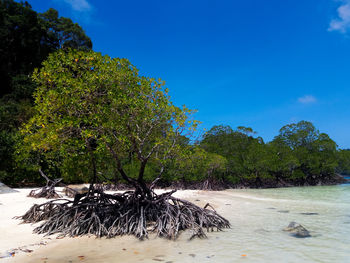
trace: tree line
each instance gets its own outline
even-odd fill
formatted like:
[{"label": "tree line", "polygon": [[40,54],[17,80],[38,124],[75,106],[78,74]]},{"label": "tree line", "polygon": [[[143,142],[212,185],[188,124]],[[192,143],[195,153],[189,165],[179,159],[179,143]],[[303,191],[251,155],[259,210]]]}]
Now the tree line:
[{"label": "tree line", "polygon": [[[229,126],[221,125],[212,127],[200,140],[191,145],[184,137],[181,145],[185,150],[178,156],[168,163],[167,170],[163,178],[163,186],[176,186],[182,188],[207,189],[218,189],[244,187],[258,188],[292,186],[323,185],[340,183],[344,181],[340,174],[349,174],[350,150],[337,149],[337,145],[327,134],[319,132],[311,122],[301,121],[283,126],[271,142],[265,143],[261,137],[256,136],[256,132],[252,128],[239,126],[234,130]],[[153,173],[151,165],[149,175]]]},{"label": "tree line", "polygon": [[[156,177],[159,186],[175,186],[185,188],[218,189],[229,187],[273,187],[293,185],[312,185],[338,183],[336,173],[350,173],[350,151],[338,149],[336,144],[327,134],[319,132],[311,122],[303,121],[282,127],[279,133],[271,142],[266,143],[249,127],[239,127],[235,130],[228,126],[213,126],[199,141],[191,142],[189,136],[198,123],[187,118],[193,112],[186,108],[178,108],[168,102],[167,92],[162,81],[139,76],[135,67],[128,60],[110,58],[91,51],[92,43],[81,27],[68,18],[60,17],[54,8],[42,14],[33,11],[28,3],[18,3],[11,0],[0,0],[0,36],[2,40],[0,46],[1,65],[0,74],[2,85],[0,103],[0,180],[7,184],[16,186],[40,183],[42,179],[38,172],[38,166],[52,178],[62,177],[66,183],[92,182],[97,183],[132,184],[139,179],[151,185]],[[128,95],[112,88],[113,84],[117,87],[129,87]],[[174,130],[174,122],[180,130]]]}]

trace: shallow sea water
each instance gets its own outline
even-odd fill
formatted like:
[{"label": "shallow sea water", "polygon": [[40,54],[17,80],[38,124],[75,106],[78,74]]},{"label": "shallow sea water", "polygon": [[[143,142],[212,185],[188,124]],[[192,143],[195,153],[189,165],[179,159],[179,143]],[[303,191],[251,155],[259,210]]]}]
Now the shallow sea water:
[{"label": "shallow sea water", "polygon": [[[232,227],[221,232],[210,232],[207,239],[188,241],[189,233],[183,233],[177,241],[171,241],[152,237],[145,241],[139,241],[132,237],[123,237],[111,239],[97,239],[93,237],[73,238],[58,240],[45,247],[16,259],[12,262],[160,262],[305,262],[350,262],[350,185],[340,185],[338,186],[325,186],[252,190],[227,190],[218,192],[188,191],[188,199],[201,206],[210,202],[220,214],[230,220]],[[281,230],[294,220],[310,231],[312,238],[296,238]]]}]

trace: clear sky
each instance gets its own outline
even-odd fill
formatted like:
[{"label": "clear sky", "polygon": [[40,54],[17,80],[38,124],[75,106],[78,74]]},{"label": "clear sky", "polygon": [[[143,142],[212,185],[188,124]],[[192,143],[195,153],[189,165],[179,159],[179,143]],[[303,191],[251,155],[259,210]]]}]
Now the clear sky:
[{"label": "clear sky", "polygon": [[311,121],[322,132],[327,132],[340,148],[350,148],[350,0],[209,0],[138,0],[117,0],[113,1],[93,0],[28,0],[35,11],[42,12],[52,7],[58,10],[61,16],[69,17],[80,24],[93,41],[93,49],[111,56],[128,58],[145,75],[165,80],[173,101],[177,106],[184,104],[193,109],[197,109],[196,119],[203,122],[202,127],[208,129],[214,125],[225,124],[234,128],[241,125],[252,127],[266,141],[273,139],[283,125],[302,120]]}]

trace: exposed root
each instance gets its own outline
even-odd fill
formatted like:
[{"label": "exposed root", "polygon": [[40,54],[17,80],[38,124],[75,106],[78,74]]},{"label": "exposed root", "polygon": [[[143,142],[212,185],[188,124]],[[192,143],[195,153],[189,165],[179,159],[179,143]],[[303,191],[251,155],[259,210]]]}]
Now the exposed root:
[{"label": "exposed root", "polygon": [[30,191],[29,196],[28,194],[29,197],[40,198],[54,199],[62,197],[55,191],[55,186],[59,183],[60,183],[62,179],[55,179],[53,180],[49,179],[39,168],[39,173],[45,178],[47,182],[45,186],[41,188]]},{"label": "exposed root", "polygon": [[54,185],[50,185],[52,186],[45,186],[41,188],[30,191],[29,195],[28,195],[29,197],[40,198],[54,199],[62,197],[55,191]]},{"label": "exposed root", "polygon": [[82,195],[77,195],[74,201],[63,199],[54,200],[40,205],[34,205],[25,215],[18,217],[25,223],[32,223],[47,220],[33,231],[37,233],[49,235],[57,233],[63,236],[79,236],[87,234],[93,234],[100,238],[104,236],[110,238],[122,235],[133,235],[140,239],[147,238],[149,233],[156,233],[158,236],[170,239],[176,239],[181,231],[188,229],[192,231],[192,238],[197,237],[202,238],[207,237],[203,229],[207,229],[207,231],[220,230],[231,227],[229,221],[221,216],[209,205],[201,208],[187,201],[176,198],[171,196],[175,191],[164,193],[159,195],[152,193],[153,197],[147,199],[136,195],[134,191],[129,191],[122,194],[109,195],[98,189],[92,189],[88,194]]}]

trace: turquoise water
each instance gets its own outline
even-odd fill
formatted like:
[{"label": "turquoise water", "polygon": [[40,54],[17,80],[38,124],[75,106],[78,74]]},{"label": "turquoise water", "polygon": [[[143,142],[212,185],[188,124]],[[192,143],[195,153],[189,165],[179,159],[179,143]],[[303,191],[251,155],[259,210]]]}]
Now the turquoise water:
[{"label": "turquoise water", "polygon": [[[247,230],[241,233],[243,230],[237,230],[237,234],[241,236],[246,243],[241,247],[246,246],[250,255],[251,261],[258,262],[350,262],[350,184],[343,184],[345,185],[270,189],[254,190],[228,191],[231,196],[240,196],[245,201],[241,208],[246,210],[244,213]],[[303,239],[292,237],[285,232],[281,231],[290,221],[295,221],[301,224],[311,232],[312,237]],[[235,222],[236,218],[232,217],[231,221]]]},{"label": "turquoise water", "polygon": [[[178,243],[174,245],[178,250],[172,249],[169,254],[183,253],[175,258],[169,257],[175,262],[196,262],[187,255],[195,253],[197,261],[208,262],[331,262],[350,262],[350,185],[348,185],[265,189],[228,190],[209,195],[205,201],[214,203],[220,213],[230,220],[232,228],[223,232],[209,234],[209,238],[205,240],[199,240],[189,243]],[[311,232],[312,238],[297,238],[282,230],[292,221],[298,222]],[[206,198],[199,195],[199,199]]]}]

